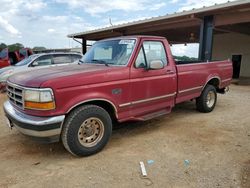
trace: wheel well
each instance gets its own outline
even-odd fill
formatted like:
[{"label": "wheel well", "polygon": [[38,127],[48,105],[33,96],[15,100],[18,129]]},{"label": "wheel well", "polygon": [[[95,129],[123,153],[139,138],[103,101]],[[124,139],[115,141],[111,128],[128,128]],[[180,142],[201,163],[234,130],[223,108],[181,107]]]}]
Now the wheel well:
[{"label": "wheel well", "polygon": [[76,108],[80,107],[78,106],[89,105],[95,105],[101,107],[106,110],[109,114],[112,120],[112,121],[116,121],[117,120],[116,111],[115,107],[110,103],[106,101],[100,100],[93,100],[95,101],[90,101],[83,103],[80,104],[76,106],[72,109],[71,108],[70,112]]},{"label": "wheel well", "polygon": [[212,79],[208,81],[206,85],[209,85],[207,84],[212,85],[217,89],[215,90],[219,89],[220,80],[217,78],[212,78]]}]

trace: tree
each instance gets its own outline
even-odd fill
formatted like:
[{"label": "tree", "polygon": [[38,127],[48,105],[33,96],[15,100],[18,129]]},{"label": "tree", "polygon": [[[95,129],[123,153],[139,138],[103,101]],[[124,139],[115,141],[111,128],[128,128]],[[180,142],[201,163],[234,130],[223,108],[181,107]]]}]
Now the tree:
[{"label": "tree", "polygon": [[0,51],[3,49],[7,48],[7,45],[5,43],[1,43],[0,46]]},{"label": "tree", "polygon": [[39,51],[46,50],[46,48],[41,46],[36,46],[31,50],[35,51]]},{"label": "tree", "polygon": [[16,43],[14,44],[8,45],[8,47],[9,51],[13,52],[14,51],[20,50],[20,49],[24,48],[24,45],[20,43]]}]

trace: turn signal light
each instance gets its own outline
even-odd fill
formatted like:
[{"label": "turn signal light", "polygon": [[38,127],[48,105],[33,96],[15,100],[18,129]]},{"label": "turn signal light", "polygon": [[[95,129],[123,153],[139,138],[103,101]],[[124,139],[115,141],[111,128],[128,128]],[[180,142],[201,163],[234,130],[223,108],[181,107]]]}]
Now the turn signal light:
[{"label": "turn signal light", "polygon": [[35,102],[25,101],[25,107],[26,109],[30,109],[45,110],[51,110],[55,109],[55,103],[53,102],[41,102],[43,103],[39,102]]}]

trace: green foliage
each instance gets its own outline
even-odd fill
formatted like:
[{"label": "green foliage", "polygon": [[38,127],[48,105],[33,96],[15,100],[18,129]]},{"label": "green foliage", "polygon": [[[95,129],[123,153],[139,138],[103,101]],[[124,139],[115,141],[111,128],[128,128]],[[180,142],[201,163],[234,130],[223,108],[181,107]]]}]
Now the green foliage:
[{"label": "green foliage", "polygon": [[46,48],[41,46],[37,46],[32,49],[34,51],[39,51],[46,50]]},{"label": "green foliage", "polygon": [[10,52],[13,52],[21,49],[24,48],[24,45],[20,43],[16,43],[14,44],[8,45],[8,48]]},{"label": "green foliage", "polygon": [[[9,52],[13,52],[18,51],[23,48],[24,48],[24,45],[20,43],[16,43],[8,45],[4,43],[0,43],[0,53],[3,49],[8,48]],[[42,46],[36,46],[31,50],[35,51],[39,51],[46,50],[46,48]],[[31,48],[26,47],[26,48],[31,49]]]},{"label": "green foliage", "polygon": [[198,58],[185,56],[173,56],[175,60],[180,61],[194,61],[198,60]]},{"label": "green foliage", "polygon": [[4,49],[8,46],[4,43],[1,43],[0,46],[0,52],[3,48]]}]

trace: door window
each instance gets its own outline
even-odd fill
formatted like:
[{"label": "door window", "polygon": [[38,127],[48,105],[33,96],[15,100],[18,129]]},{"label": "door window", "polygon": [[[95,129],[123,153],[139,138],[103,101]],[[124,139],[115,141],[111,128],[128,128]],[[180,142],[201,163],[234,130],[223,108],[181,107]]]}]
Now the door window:
[{"label": "door window", "polygon": [[161,60],[165,66],[166,64],[167,66],[167,59],[165,49],[162,43],[163,42],[155,41],[145,41],[144,43],[143,41],[143,46],[141,48],[135,63],[135,67],[137,68],[141,68],[146,67],[146,64],[151,62],[152,61],[157,60]]},{"label": "door window", "polygon": [[52,63],[52,57],[49,55],[45,55],[47,56],[42,56],[36,59],[32,64],[32,66],[42,66],[51,65]]},{"label": "door window", "polygon": [[53,55],[54,64],[62,64],[71,63],[72,62],[71,57],[70,55],[62,54],[56,54],[58,55]]}]

